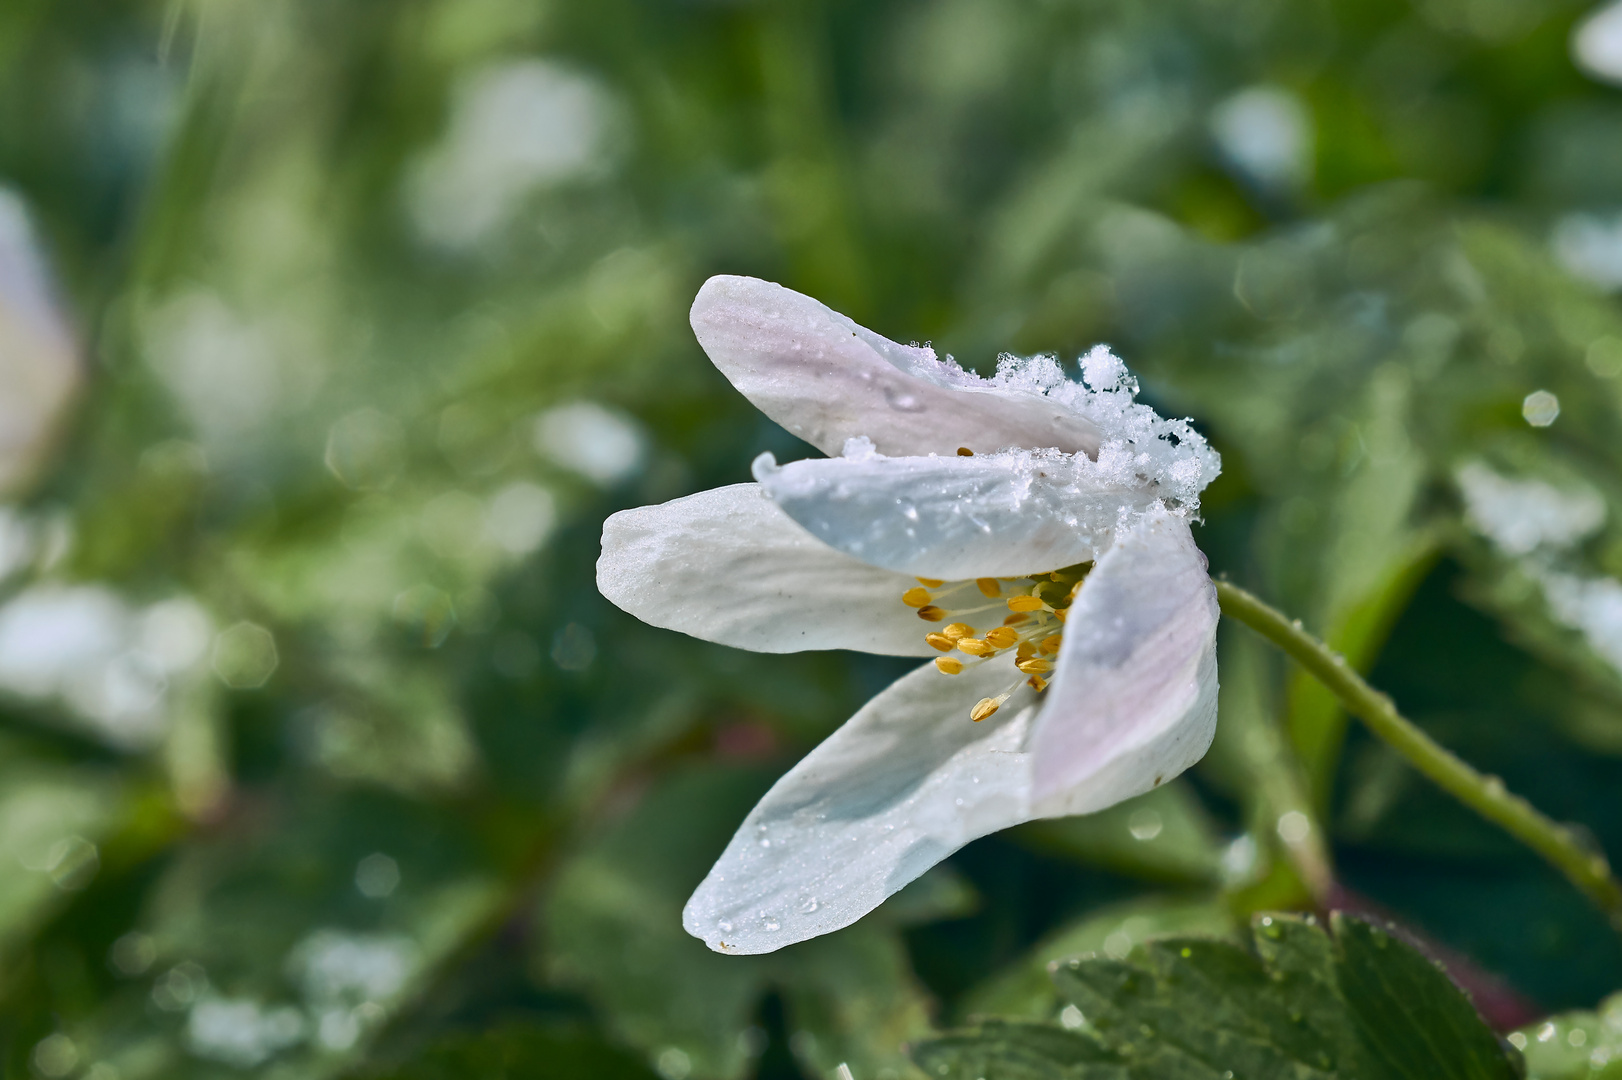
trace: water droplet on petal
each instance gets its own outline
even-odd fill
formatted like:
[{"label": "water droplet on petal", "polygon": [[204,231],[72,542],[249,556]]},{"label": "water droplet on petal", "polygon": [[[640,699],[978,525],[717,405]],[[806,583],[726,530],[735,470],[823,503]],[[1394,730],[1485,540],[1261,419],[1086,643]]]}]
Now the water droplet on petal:
[{"label": "water droplet on petal", "polygon": [[809,914],[815,912],[819,907],[819,901],[814,897],[809,897],[801,904],[800,909],[801,913]]},{"label": "water droplet on petal", "polygon": [[770,916],[766,916],[763,920],[764,929],[769,932],[775,932],[779,930],[781,925],[777,918]]}]

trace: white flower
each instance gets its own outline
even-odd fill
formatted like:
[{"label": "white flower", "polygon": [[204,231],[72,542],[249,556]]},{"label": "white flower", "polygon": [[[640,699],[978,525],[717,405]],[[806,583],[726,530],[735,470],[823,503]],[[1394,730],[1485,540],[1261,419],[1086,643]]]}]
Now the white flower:
[{"label": "white flower", "polygon": [[756,484],[735,485],[616,514],[605,525],[597,585],[610,600],[648,623],[762,653],[834,648],[936,658],[880,693],[777,783],[749,816],[684,910],[684,926],[719,952],[759,953],[847,926],[968,841],[1026,820],[1100,810],[1171,779],[1205,754],[1216,721],[1215,592],[1186,522],[1219,462],[1197,432],[1132,401],[1136,387],[1117,358],[1100,346],[1082,360],[1086,386],[1066,380],[1053,358],[1003,358],[997,377],[983,380],[923,348],[890,342],[805,296],[756,279],[721,277],[706,282],[691,310],[695,333],[719,369],[767,415],[834,457],[778,465],[768,454],[755,462]]}]

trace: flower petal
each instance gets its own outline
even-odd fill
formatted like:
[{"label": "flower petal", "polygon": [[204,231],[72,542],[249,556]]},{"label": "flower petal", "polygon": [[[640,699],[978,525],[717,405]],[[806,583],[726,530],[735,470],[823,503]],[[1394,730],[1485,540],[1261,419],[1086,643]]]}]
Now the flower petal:
[{"label": "flower petal", "polygon": [[1034,393],[988,386],[974,374],[936,359],[932,349],[900,345],[862,327],[811,298],[770,282],[748,277],[722,276],[709,278],[696,297],[689,316],[696,336],[718,369],[761,410],[791,432],[829,454],[837,454],[848,438],[866,435],[883,453],[897,455],[952,454],[961,446],[982,453],[1008,447],[1051,447],[1073,453],[1096,454],[1100,440],[1094,423],[1061,404]]},{"label": "flower petal", "polygon": [[986,456],[886,458],[876,455],[797,461],[780,468],[768,454],[755,461],[755,476],[788,515],[830,546],[869,563],[895,571],[942,579],[1016,576],[1044,572],[1092,559],[1107,547],[1124,514],[1139,513],[1157,501],[1153,490],[1121,482],[1131,474],[1111,467],[1107,450],[1097,463],[1081,455],[1016,452]]},{"label": "flower petal", "polygon": [[1034,778],[1033,800],[1038,817],[1094,812],[1152,788],[1183,771],[1205,754],[1214,733],[1217,711],[1215,632],[1220,612],[1205,561],[1182,518],[1161,510],[1148,515],[1130,531],[1124,531],[1087,578],[1069,611],[1056,672],[1030,739]]},{"label": "flower petal", "polygon": [[[1034,694],[1022,686],[1011,656],[1007,655],[948,677],[927,664],[879,694],[775,784],[747,818],[683,911],[684,928],[719,952],[763,953],[847,926],[970,840],[1029,819],[1029,763],[1021,751]],[[976,724],[968,713],[978,698],[999,695],[1013,684],[1021,688],[997,713]]]},{"label": "flower petal", "polygon": [[915,578],[870,566],[823,544],[790,519],[755,484],[742,484],[706,491],[662,504],[618,512],[605,522],[597,576],[598,589],[612,602],[645,622],[722,644],[770,654],[835,648],[904,656],[935,655],[922,637],[931,628],[901,601],[901,594],[917,585]]}]

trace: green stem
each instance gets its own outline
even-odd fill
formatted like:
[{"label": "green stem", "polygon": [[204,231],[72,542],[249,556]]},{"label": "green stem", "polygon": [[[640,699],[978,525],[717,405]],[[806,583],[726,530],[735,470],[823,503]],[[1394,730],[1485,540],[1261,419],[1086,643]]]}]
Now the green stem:
[{"label": "green stem", "polygon": [[1340,699],[1347,709],[1424,775],[1478,813],[1496,823],[1539,854],[1562,873],[1608,915],[1613,925],[1622,930],[1622,887],[1612,875],[1606,857],[1584,843],[1575,831],[1544,816],[1525,800],[1507,791],[1499,778],[1482,775],[1439,744],[1397,712],[1391,700],[1364,681],[1342,657],[1252,593],[1220,579],[1215,582],[1222,613],[1250,627],[1285,652]]}]

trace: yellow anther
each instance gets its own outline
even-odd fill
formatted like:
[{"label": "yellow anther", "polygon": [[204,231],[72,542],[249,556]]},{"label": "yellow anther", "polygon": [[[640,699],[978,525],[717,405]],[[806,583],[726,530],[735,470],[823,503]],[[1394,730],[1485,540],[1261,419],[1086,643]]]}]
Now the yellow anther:
[{"label": "yellow anther", "polygon": [[1008,599],[1007,604],[1010,610],[1016,612],[1032,612],[1041,610],[1046,606],[1043,600],[1036,596],[1016,596]]},{"label": "yellow anther", "polygon": [[981,699],[971,710],[970,717],[972,721],[979,722],[996,713],[1001,705],[999,701],[990,697]]},{"label": "yellow anther", "polygon": [[1032,675],[1027,681],[1028,685],[1038,692],[1045,691],[1049,683],[1039,675]]},{"label": "yellow anther", "polygon": [[962,662],[953,658],[945,657],[939,657],[935,659],[934,663],[938,670],[949,675],[953,675],[963,672],[964,666]]},{"label": "yellow anther", "polygon": [[1028,621],[1031,616],[1027,613],[1020,612],[1009,615],[1003,621],[1004,626],[1014,626]]},{"label": "yellow anther", "polygon": [[998,649],[1006,649],[1016,644],[1019,640],[1017,632],[1007,627],[996,627],[985,634],[985,640]]},{"label": "yellow anther", "polygon": [[945,583],[944,580],[923,578],[914,579],[919,581],[924,586],[928,588],[938,588]]},{"label": "yellow anther", "polygon": [[1044,639],[1038,646],[1039,651],[1052,655],[1058,652],[1062,644],[1062,634],[1054,634]]},{"label": "yellow anther", "polygon": [[933,605],[927,605],[917,610],[918,617],[927,621],[935,622],[939,622],[943,620],[947,617],[947,611]]},{"label": "yellow anther", "polygon": [[1028,660],[1036,655],[1036,647],[1030,641],[1023,641],[1019,643],[1016,653],[1017,660]]},{"label": "yellow anther", "polygon": [[933,632],[925,635],[925,641],[938,651],[945,652],[951,651],[955,645],[955,640],[939,632]]},{"label": "yellow anther", "polygon": [[1053,613],[1060,623],[1066,622],[1068,608],[1061,608],[1055,610]]},{"label": "yellow anther", "polygon": [[1028,675],[1041,674],[1051,671],[1053,664],[1049,661],[1038,657],[1025,660],[1021,660],[1016,663],[1017,668]]},{"label": "yellow anther", "polygon": [[941,632],[947,637],[955,641],[964,637],[971,636],[974,632],[974,628],[966,623],[954,622],[944,627]]},{"label": "yellow anther", "polygon": [[997,651],[996,647],[984,640],[966,637],[958,640],[956,645],[957,649],[973,656],[984,657],[992,655]]},{"label": "yellow anther", "polygon": [[993,578],[978,578],[975,583],[980,592],[985,596],[989,598],[994,598],[1001,595],[1001,587],[998,581]]},{"label": "yellow anther", "polygon": [[915,608],[922,608],[930,604],[933,598],[930,592],[922,587],[915,587],[906,591],[902,597],[902,603]]},{"label": "yellow anther", "polygon": [[957,456],[970,457],[974,456],[973,451],[967,447],[959,447],[956,452]]}]

